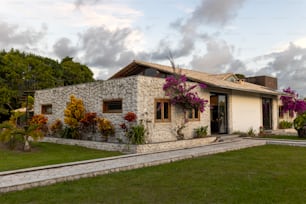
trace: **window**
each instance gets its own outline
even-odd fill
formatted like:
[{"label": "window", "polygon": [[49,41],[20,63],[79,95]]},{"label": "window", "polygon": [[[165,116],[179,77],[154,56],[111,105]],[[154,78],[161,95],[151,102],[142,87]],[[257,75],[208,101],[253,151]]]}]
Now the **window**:
[{"label": "window", "polygon": [[200,114],[198,109],[197,108],[193,108],[193,109],[188,110],[186,114],[187,114],[187,117],[189,121],[199,121],[200,119]]},{"label": "window", "polygon": [[50,104],[46,104],[48,105],[42,105],[41,108],[41,114],[48,114],[46,115],[51,114],[52,114],[52,105]]},{"label": "window", "polygon": [[155,121],[158,122],[170,122],[171,120],[171,109],[170,100],[166,99],[155,99]]},{"label": "window", "polygon": [[283,106],[279,106],[279,118],[283,118],[284,117]]},{"label": "window", "polygon": [[118,99],[114,100],[107,100],[103,101],[103,113],[122,113],[122,99]]}]

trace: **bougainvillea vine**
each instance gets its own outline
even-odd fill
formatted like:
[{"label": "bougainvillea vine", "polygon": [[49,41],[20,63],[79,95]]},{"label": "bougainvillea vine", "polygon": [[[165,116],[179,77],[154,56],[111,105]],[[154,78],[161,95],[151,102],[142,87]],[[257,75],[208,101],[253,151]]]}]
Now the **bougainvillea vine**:
[{"label": "bougainvillea vine", "polygon": [[202,84],[197,84],[190,86],[187,85],[187,77],[184,75],[173,75],[166,78],[166,82],[163,87],[163,89],[165,92],[166,96],[169,96],[170,98],[171,103],[175,105],[175,104],[179,105],[184,109],[190,109],[194,108],[199,110],[203,113],[205,111],[205,107],[208,102],[208,101],[199,97],[197,92],[194,92],[193,89],[194,89],[198,86],[202,89],[206,88],[206,85],[201,83]]},{"label": "bougainvillea vine", "polygon": [[290,114],[294,114],[292,113],[295,112],[299,114],[301,114],[306,111],[306,102],[303,100],[298,98],[299,96],[296,92],[289,87],[285,89],[283,89],[284,94],[285,92],[286,94],[281,96],[280,99],[282,101],[283,107],[283,112],[288,112],[288,110]]}]

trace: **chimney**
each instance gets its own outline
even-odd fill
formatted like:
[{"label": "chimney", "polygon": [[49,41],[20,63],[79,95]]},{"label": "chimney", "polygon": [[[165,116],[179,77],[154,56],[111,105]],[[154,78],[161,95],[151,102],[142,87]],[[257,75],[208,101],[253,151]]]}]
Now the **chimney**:
[{"label": "chimney", "polygon": [[276,90],[278,89],[277,80],[277,78],[268,76],[256,76],[252,77],[247,77],[246,80],[247,82],[263,86]]}]

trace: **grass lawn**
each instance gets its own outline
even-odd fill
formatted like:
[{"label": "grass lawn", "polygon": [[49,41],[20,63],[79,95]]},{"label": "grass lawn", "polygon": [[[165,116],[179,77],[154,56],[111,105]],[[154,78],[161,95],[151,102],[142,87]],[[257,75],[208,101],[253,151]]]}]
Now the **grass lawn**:
[{"label": "grass lawn", "polygon": [[82,179],[77,181],[60,183],[50,186],[35,188],[19,192],[13,192],[0,195],[0,203],[29,203],[33,204],[40,203],[72,203],[76,204],[81,203],[182,203],[277,203],[305,203],[306,197],[306,148],[302,147],[279,146],[273,145],[266,145],[242,150],[223,153],[187,160],[180,161],[153,167],[149,167],[90,178]]},{"label": "grass lawn", "polygon": [[297,136],[291,135],[266,135],[268,136],[264,136],[261,138],[267,138],[276,139],[280,139],[295,140],[302,140],[306,141],[306,138],[301,138]]},{"label": "grass lawn", "polygon": [[12,151],[4,149],[0,149],[0,171],[12,170],[24,168],[55,164],[84,160],[91,159],[120,155],[121,153],[117,152],[113,152],[103,151],[76,146],[63,145],[50,143],[41,142],[32,143],[33,151],[29,152]]}]

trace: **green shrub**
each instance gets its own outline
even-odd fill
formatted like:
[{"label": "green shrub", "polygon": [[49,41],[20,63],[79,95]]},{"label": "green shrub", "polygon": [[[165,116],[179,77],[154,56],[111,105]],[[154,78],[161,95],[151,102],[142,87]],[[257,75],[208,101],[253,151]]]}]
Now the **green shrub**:
[{"label": "green shrub", "polygon": [[249,137],[253,137],[256,136],[256,131],[252,128],[254,127],[250,127],[248,131],[247,130],[247,134]]},{"label": "green shrub", "polygon": [[306,137],[306,112],[302,113],[304,114],[299,114],[295,119],[293,123],[294,127],[298,132],[298,136],[301,137]]},{"label": "green shrub", "polygon": [[208,126],[200,126],[202,127],[196,128],[194,129],[195,133],[195,137],[198,138],[202,138],[206,136],[207,136],[207,132]]},{"label": "green shrub", "polygon": [[62,138],[73,139],[80,139],[81,137],[79,132],[78,129],[69,127],[67,126],[66,125],[63,131],[61,136]]},{"label": "green shrub", "polygon": [[293,123],[288,121],[283,121],[279,122],[279,128],[281,129],[285,129],[292,128]]},{"label": "green shrub", "polygon": [[145,142],[145,136],[146,130],[143,124],[141,124],[133,126],[128,130],[127,135],[127,136],[129,140],[132,144],[144,144]]}]

